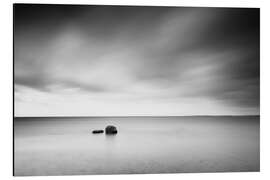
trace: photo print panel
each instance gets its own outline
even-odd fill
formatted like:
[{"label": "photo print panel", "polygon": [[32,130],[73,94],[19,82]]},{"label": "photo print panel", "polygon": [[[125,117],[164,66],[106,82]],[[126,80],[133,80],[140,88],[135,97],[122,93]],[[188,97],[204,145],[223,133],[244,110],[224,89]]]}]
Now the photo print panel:
[{"label": "photo print panel", "polygon": [[14,164],[14,176],[87,175],[122,174],[185,173],[220,172],[243,172],[260,171],[260,52],[260,8],[173,7],[157,6],[66,5],[40,4],[14,4],[14,132]]}]

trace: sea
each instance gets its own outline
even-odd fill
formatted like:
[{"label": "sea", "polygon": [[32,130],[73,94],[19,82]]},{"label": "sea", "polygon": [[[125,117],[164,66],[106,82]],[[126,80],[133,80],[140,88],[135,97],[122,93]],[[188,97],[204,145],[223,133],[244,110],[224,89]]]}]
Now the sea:
[{"label": "sea", "polygon": [[[239,172],[260,171],[260,116],[191,116],[143,117],[134,117],[129,117],[14,117],[14,176],[39,176],[62,175],[81,175],[104,174],[130,174],[183,173],[224,172]],[[91,134],[94,129],[104,129],[109,125],[113,125],[117,127],[118,133],[114,135],[98,134]]]}]

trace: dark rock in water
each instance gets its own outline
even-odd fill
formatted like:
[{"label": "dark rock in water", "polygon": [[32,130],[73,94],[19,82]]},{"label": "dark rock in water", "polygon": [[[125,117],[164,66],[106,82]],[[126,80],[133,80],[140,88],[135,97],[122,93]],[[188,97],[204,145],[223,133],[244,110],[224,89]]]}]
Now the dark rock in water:
[{"label": "dark rock in water", "polygon": [[105,133],[108,134],[117,134],[117,130],[115,126],[110,125],[105,128]]},{"label": "dark rock in water", "polygon": [[103,133],[105,131],[103,130],[93,130],[92,133],[95,134]]}]

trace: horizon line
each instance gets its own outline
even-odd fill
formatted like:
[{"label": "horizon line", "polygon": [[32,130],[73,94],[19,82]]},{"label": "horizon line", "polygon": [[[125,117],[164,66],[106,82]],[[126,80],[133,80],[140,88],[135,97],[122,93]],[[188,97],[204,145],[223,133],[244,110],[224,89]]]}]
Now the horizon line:
[{"label": "horizon line", "polygon": [[116,116],[14,116],[13,114],[13,118],[62,118],[60,117],[67,118],[74,118],[76,117],[81,118],[85,117],[98,118],[111,117],[109,118],[115,117],[119,118],[124,117],[208,117],[225,116],[256,116],[260,116],[260,114],[252,114],[250,115],[161,115],[163,116],[159,115],[156,116],[152,115],[139,115]]}]

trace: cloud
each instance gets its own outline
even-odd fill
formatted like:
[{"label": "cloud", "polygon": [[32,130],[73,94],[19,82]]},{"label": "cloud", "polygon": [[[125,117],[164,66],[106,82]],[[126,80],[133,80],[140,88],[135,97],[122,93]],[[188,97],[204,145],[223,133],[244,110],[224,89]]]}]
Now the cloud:
[{"label": "cloud", "polygon": [[[41,90],[43,96],[48,96],[46,103],[52,104],[54,94],[59,98],[68,92],[74,95],[74,99],[82,104],[86,104],[93,100],[97,104],[101,103],[106,110],[118,103],[136,108],[136,105],[147,108],[153,114],[158,112],[145,102],[150,101],[158,106],[177,106],[185,112],[176,109],[172,111],[168,110],[168,114],[197,114],[196,110],[187,108],[191,104],[195,109],[210,104],[212,109],[206,108],[202,114],[210,114],[214,112],[221,114],[240,114],[259,113],[259,31],[259,9],[223,8],[189,8],[102,6],[71,6],[29,5],[16,5],[15,12],[15,81],[16,89],[15,94],[20,91],[24,93],[16,94],[22,101],[26,95],[33,91],[37,93]],[[72,104],[72,101],[65,101],[66,104]],[[61,108],[54,108],[61,113]],[[34,99],[31,104],[36,105]],[[114,112],[120,112],[116,108]],[[121,108],[124,115],[125,110]]]}]

